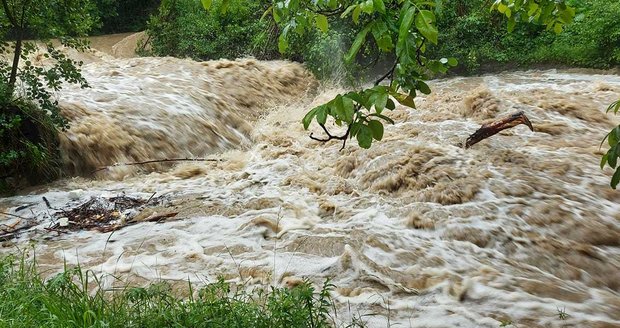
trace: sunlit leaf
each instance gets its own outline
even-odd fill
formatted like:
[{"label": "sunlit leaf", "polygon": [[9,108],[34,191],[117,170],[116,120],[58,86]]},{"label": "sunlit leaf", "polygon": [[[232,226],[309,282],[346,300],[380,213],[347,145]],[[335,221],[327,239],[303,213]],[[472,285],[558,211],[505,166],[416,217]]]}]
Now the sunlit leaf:
[{"label": "sunlit leaf", "polygon": [[304,117],[302,121],[304,126],[304,128],[306,131],[309,127],[312,121],[317,114],[318,111],[321,106],[317,107],[316,107],[309,111]]},{"label": "sunlit leaf", "polygon": [[319,14],[315,16],[315,18],[316,26],[324,33],[326,33],[328,30],[328,20],[326,16]]},{"label": "sunlit leaf", "polygon": [[415,108],[415,104],[414,100],[411,96],[398,93],[397,94],[396,92],[391,94],[399,103],[403,105],[411,108]]},{"label": "sunlit leaf", "polygon": [[212,4],[212,0],[201,0],[202,6],[203,4],[204,9],[208,10],[210,9]]},{"label": "sunlit leaf", "polygon": [[401,24],[399,28],[399,34],[397,42],[397,53],[400,53],[406,46],[406,41],[409,35],[411,26],[412,26],[415,15],[415,7],[410,7],[406,10],[402,19]]},{"label": "sunlit leaf", "polygon": [[356,56],[365,40],[368,33],[372,27],[372,23],[368,25],[358,33],[349,51],[345,57],[345,61],[347,62],[351,62],[355,57]]},{"label": "sunlit leaf", "polygon": [[438,42],[438,30],[434,25],[435,19],[435,15],[430,11],[426,10],[422,10],[415,16],[415,23],[416,27],[421,34],[430,41],[435,44],[439,43]]},{"label": "sunlit leaf", "polygon": [[386,7],[383,1],[384,0],[373,0],[373,3],[374,9],[380,13],[384,14],[386,11]]}]

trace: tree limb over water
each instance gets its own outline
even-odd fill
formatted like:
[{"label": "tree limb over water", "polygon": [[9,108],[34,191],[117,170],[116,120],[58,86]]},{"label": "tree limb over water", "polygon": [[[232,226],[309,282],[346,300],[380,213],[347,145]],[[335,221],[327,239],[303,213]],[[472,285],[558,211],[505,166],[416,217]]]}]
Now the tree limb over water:
[{"label": "tree limb over water", "polygon": [[477,143],[490,137],[504,130],[523,124],[529,127],[533,133],[534,129],[530,121],[527,117],[523,112],[517,112],[507,117],[499,119],[495,121],[484,124],[465,141],[464,148],[469,148]]}]

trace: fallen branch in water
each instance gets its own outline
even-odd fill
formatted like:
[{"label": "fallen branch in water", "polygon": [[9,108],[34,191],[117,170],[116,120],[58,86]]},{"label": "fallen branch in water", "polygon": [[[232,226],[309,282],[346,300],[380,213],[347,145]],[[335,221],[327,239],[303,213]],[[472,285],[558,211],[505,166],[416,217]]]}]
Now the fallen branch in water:
[{"label": "fallen branch in water", "polygon": [[[14,228],[13,230],[7,231],[3,229],[2,230],[3,234],[0,234],[0,242],[2,242],[15,238],[18,234],[35,226],[36,224],[33,222],[31,222],[19,228]],[[5,225],[4,226],[11,228],[9,226]]]},{"label": "fallen branch in water", "polygon": [[507,117],[488,123],[484,124],[465,141],[464,147],[469,148],[477,143],[490,137],[506,129],[512,128],[518,125],[523,124],[529,127],[531,131],[535,131],[531,123],[527,117],[523,112],[518,112]]},{"label": "fallen branch in water", "polygon": [[27,218],[13,214],[2,212],[0,212],[0,215],[2,215],[10,217],[18,218],[23,220],[27,220]]},{"label": "fallen branch in water", "polygon": [[152,164],[156,163],[179,162],[219,162],[223,160],[217,159],[195,158],[179,158],[177,159],[170,159],[152,160],[140,162],[126,163],[119,163],[107,166],[101,167],[91,173],[92,174],[115,167],[124,166],[134,166]]}]

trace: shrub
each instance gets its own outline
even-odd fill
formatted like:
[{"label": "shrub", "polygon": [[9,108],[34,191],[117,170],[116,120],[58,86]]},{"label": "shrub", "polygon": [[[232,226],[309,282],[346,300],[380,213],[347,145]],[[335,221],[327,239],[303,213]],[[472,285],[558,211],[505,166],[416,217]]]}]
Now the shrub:
[{"label": "shrub", "polygon": [[56,125],[50,116],[34,104],[24,100],[13,100],[3,95],[0,101],[0,173],[0,194],[9,192],[21,186],[25,182],[32,184],[39,184],[58,176],[60,172],[60,161],[58,149],[58,138]]},{"label": "shrub", "polygon": [[189,299],[182,299],[175,296],[170,285],[165,282],[153,283],[145,287],[130,287],[105,293],[93,272],[82,270],[79,266],[72,268],[67,267],[60,273],[46,280],[42,278],[35,263],[22,259],[18,261],[13,257],[0,259],[0,326],[21,327],[246,327],[282,328],[295,327],[331,327],[333,322],[329,316],[334,306],[329,293],[333,286],[327,282],[317,291],[308,280],[293,288],[258,288],[251,291],[241,288],[236,288],[221,279],[195,292],[189,284]]},{"label": "shrub", "polygon": [[486,0],[472,0],[462,1],[450,0],[444,2],[438,15],[438,24],[440,32],[440,46],[432,50],[436,56],[455,56],[459,61],[461,70],[476,73],[482,70],[489,70],[516,65],[527,66],[541,64],[574,66],[596,68],[607,68],[620,64],[620,25],[617,17],[620,17],[620,3],[614,3],[602,0],[575,0],[570,4],[576,7],[577,13],[574,23],[564,26],[564,33],[558,34],[533,24],[518,24],[513,32],[508,32],[505,26],[506,22],[498,12],[489,12]]},{"label": "shrub", "polygon": [[162,56],[188,57],[199,60],[205,60],[225,58],[233,59],[246,56],[252,56],[262,59],[273,58],[276,50],[275,41],[271,36],[272,27],[268,21],[259,19],[268,5],[268,1],[233,0],[225,10],[221,7],[221,3],[214,4],[214,10],[207,12],[199,2],[194,0],[163,0],[160,6],[158,13],[152,16],[148,23],[148,32],[152,54]]}]

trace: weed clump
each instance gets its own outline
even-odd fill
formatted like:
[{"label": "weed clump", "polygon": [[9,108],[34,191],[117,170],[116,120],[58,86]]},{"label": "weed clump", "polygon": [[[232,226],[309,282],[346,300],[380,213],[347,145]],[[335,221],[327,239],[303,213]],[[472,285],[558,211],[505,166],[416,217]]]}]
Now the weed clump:
[{"label": "weed clump", "polygon": [[330,315],[333,308],[330,291],[333,287],[328,281],[317,291],[308,280],[292,288],[259,288],[251,291],[235,287],[221,279],[196,291],[189,283],[189,299],[176,297],[170,285],[165,282],[154,283],[146,287],[126,287],[120,290],[107,291],[103,289],[100,281],[94,272],[84,270],[78,266],[71,268],[65,266],[64,271],[48,279],[44,279],[37,269],[36,262],[10,256],[0,259],[0,326],[5,327],[263,327],[331,327],[335,325]]}]

